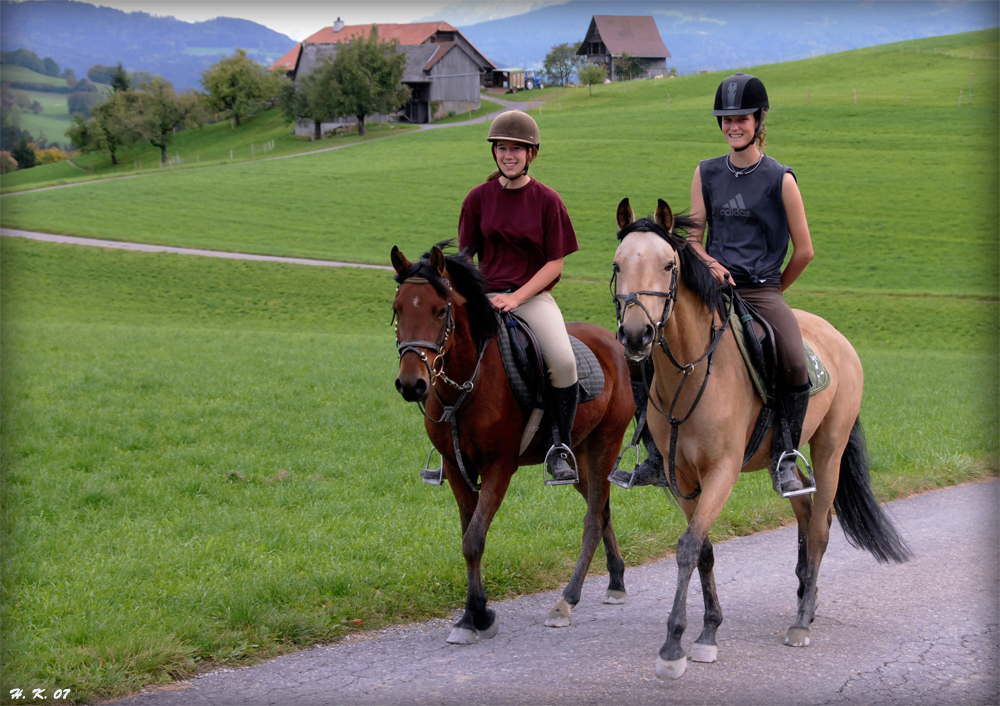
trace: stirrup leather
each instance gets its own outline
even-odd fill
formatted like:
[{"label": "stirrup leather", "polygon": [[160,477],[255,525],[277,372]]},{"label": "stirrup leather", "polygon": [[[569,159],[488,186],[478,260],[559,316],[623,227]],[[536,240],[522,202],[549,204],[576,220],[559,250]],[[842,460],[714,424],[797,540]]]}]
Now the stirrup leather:
[{"label": "stirrup leather", "polygon": [[[579,473],[575,456],[570,448],[566,444],[560,443],[552,446],[546,454],[543,464],[542,472],[545,484],[550,486],[559,485],[575,484],[579,482]],[[549,478],[547,474],[549,466],[549,462],[553,454],[560,454],[564,457],[574,473],[574,477],[570,479],[563,479]]]},{"label": "stirrup leather", "polygon": [[798,463],[793,459],[801,459],[805,466],[804,474],[806,483],[802,489],[782,493],[778,491],[782,498],[790,498],[816,492],[815,482],[813,476],[813,470],[807,459],[797,450],[793,450],[782,452],[775,467],[775,474],[781,466],[782,462],[788,459],[792,459],[796,468],[798,468]]}]

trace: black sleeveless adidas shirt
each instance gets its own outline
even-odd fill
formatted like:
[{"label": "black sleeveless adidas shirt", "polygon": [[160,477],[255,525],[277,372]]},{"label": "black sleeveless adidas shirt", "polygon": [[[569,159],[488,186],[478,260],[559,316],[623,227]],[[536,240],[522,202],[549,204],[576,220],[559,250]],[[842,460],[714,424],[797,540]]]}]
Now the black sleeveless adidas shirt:
[{"label": "black sleeveless adidas shirt", "polygon": [[700,171],[708,237],[706,251],[730,271],[737,287],[766,285],[780,286],[780,277],[790,238],[782,196],[782,180],[786,172],[794,174],[793,170],[764,154],[756,170],[736,178],[727,165],[727,155],[700,162]]}]

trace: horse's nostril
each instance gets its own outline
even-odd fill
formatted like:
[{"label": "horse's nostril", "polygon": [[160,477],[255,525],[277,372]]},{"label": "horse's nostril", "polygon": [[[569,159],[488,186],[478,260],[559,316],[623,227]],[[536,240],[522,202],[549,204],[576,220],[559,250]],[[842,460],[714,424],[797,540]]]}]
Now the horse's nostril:
[{"label": "horse's nostril", "polygon": [[398,377],[395,381],[395,387],[398,393],[402,394],[403,392],[403,386],[399,378]]}]

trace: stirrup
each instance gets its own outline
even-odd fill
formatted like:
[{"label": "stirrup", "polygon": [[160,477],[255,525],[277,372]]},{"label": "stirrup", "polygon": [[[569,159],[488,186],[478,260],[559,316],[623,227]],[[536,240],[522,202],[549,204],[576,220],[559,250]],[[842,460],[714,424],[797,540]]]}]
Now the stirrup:
[{"label": "stirrup", "polygon": [[419,473],[422,480],[426,483],[438,486],[443,485],[444,479],[444,473],[443,458],[442,456],[440,466],[436,469],[430,468],[431,460],[436,450],[433,446],[425,464],[425,468],[421,469]]},{"label": "stirrup", "polygon": [[614,484],[627,490],[631,490],[634,484],[636,475],[634,470],[631,471],[620,468],[620,463],[624,455],[631,449],[635,449],[636,459],[635,467],[639,466],[639,455],[640,451],[638,443],[627,445],[621,452],[616,459],[611,472],[607,480]]},{"label": "stirrup", "polygon": [[775,467],[777,469],[781,468],[781,463],[787,458],[793,459],[794,466],[798,469],[798,464],[794,459],[801,459],[805,465],[804,477],[807,482],[802,489],[781,493],[779,490],[779,495],[783,498],[791,498],[816,492],[816,488],[812,468],[807,459],[797,450],[793,449],[794,450],[782,452]]},{"label": "stirrup", "polygon": [[[560,443],[552,446],[547,453],[544,459],[542,468],[545,485],[550,486],[573,484],[579,483],[579,473],[575,456],[570,448],[566,444]],[[549,478],[548,474],[549,460],[553,453],[561,453],[565,454],[567,461],[574,473],[574,477],[570,479],[563,479]]]}]

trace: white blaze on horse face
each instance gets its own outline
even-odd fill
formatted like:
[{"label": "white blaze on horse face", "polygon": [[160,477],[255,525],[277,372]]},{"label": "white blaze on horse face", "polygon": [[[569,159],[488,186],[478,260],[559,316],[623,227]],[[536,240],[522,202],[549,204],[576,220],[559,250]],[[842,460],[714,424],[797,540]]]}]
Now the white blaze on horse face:
[{"label": "white blaze on horse face", "polygon": [[420,299],[419,295],[415,295],[412,301],[412,304],[414,308],[419,308],[420,304]]}]

